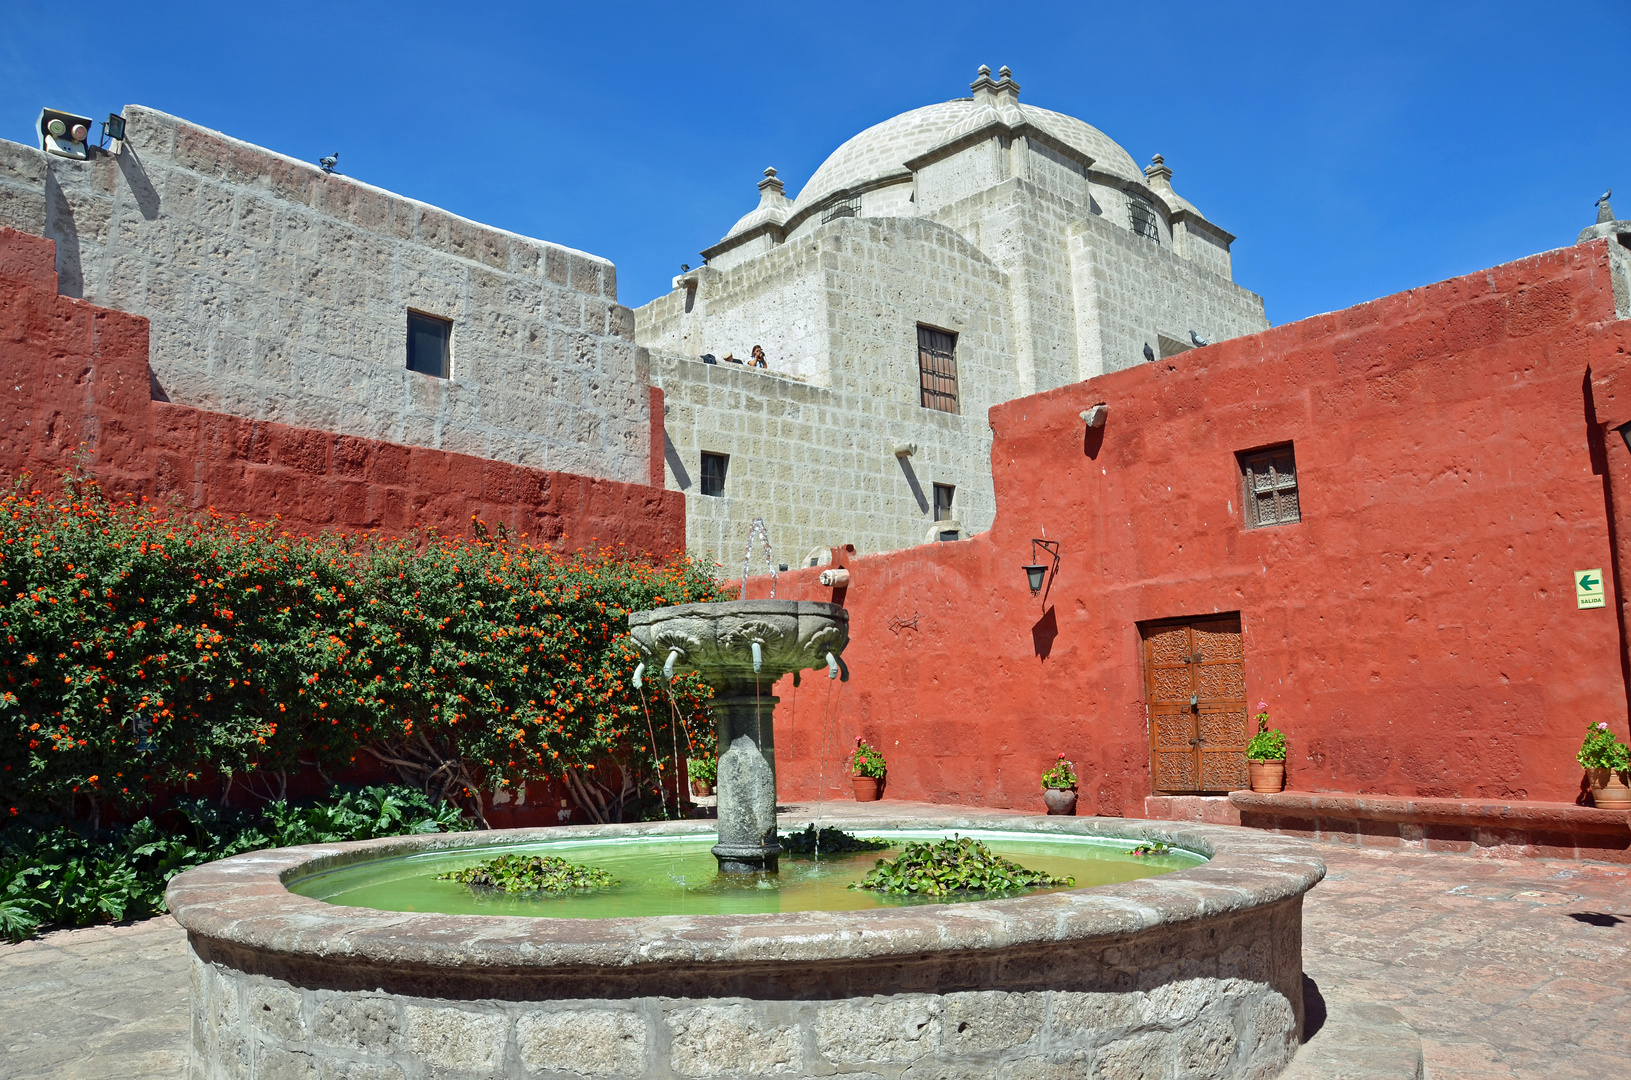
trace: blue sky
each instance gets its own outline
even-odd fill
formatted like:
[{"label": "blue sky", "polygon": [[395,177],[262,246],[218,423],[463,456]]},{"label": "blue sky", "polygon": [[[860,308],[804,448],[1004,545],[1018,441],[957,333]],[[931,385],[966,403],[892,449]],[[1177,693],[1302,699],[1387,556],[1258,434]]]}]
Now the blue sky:
[{"label": "blue sky", "polygon": [[635,306],[666,290],[670,277],[756,203],[755,180],[774,164],[793,195],[830,151],[862,128],[919,105],[963,95],[979,64],[1011,65],[1025,101],[1080,116],[1144,161],[1163,152],[1178,190],[1237,239],[1235,280],[1263,295],[1276,325],[1572,242],[1604,186],[1621,186],[1621,217],[1631,217],[1631,154],[1623,73],[1631,3],[1331,4],[519,4],[72,4],[9,0],[0,33],[0,136],[27,142],[42,104],[97,115],[139,102],[308,161],[339,149],[342,172],[484,222],[607,256],[619,266],[621,300]]}]

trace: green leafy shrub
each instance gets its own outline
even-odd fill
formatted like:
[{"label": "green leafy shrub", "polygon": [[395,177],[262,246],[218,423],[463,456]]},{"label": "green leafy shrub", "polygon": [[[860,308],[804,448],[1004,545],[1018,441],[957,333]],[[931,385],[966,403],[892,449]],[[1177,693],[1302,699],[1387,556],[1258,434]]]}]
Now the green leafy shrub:
[{"label": "green leafy shrub", "polygon": [[445,802],[433,802],[415,787],[373,787],[337,790],[322,799],[293,804],[275,801],[258,811],[226,810],[204,799],[185,799],[157,819],[145,816],[131,824],[94,833],[60,821],[35,824],[19,819],[0,831],[0,934],[15,942],[44,929],[150,917],[164,912],[163,892],[171,876],[197,865],[260,848],[364,839],[408,833],[459,831],[469,828],[457,807]]},{"label": "green leafy shrub", "polygon": [[1598,722],[1589,725],[1581,748],[1577,753],[1577,761],[1585,768],[1609,768],[1619,770],[1631,770],[1631,747],[1619,742],[1613,733],[1609,731],[1607,722]]},{"label": "green leafy shrub", "polygon": [[1258,723],[1258,730],[1248,743],[1245,753],[1246,758],[1251,761],[1281,761],[1286,758],[1287,744],[1285,734],[1278,729],[1268,730],[1269,715],[1266,702],[1260,702],[1254,718]]},{"label": "green leafy shrub", "polygon": [[876,838],[863,838],[835,828],[823,827],[818,832],[813,822],[808,824],[804,830],[779,835],[778,841],[784,851],[795,854],[833,854],[884,850],[891,846],[889,841]]},{"label": "green leafy shrub", "polygon": [[979,841],[965,837],[954,837],[937,842],[912,842],[895,860],[879,859],[873,871],[849,887],[901,895],[942,896],[959,892],[1004,893],[1039,887],[1074,886],[1074,877],[1058,878],[1041,871],[1031,870],[996,854]]},{"label": "green leafy shrub", "polygon": [[850,764],[854,775],[860,777],[883,778],[886,774],[887,766],[883,754],[857,736],[855,749],[850,754]]},{"label": "green leafy shrub", "polygon": [[1078,780],[1073,767],[1073,763],[1066,759],[1063,753],[1060,753],[1056,761],[1042,776],[1041,782],[1043,789],[1067,789],[1077,787]]},{"label": "green leafy shrub", "polygon": [[694,782],[699,781],[713,785],[717,779],[717,759],[711,755],[689,759],[687,763],[687,771],[689,779]]},{"label": "green leafy shrub", "polygon": [[677,775],[678,754],[702,752],[685,718],[705,706],[710,691],[693,676],[649,683],[643,696],[629,681],[638,658],[625,630],[631,610],[721,598],[710,568],[684,558],[663,565],[610,550],[568,554],[474,522],[469,539],[425,532],[405,540],[360,536],[293,537],[270,525],[206,515],[178,518],[144,502],[111,502],[81,476],[69,475],[61,499],[18,487],[0,507],[0,815],[52,812],[91,823],[142,811],[155,788],[179,786],[214,774],[269,801],[284,795],[289,772],[376,757],[435,798],[459,800],[481,820],[480,788],[560,778],[592,821],[618,821],[623,807]]},{"label": "green leafy shrub", "polygon": [[603,869],[569,862],[556,856],[510,854],[496,857],[473,866],[437,875],[437,879],[463,882],[473,888],[510,892],[554,892],[614,886],[618,883],[611,873]]}]

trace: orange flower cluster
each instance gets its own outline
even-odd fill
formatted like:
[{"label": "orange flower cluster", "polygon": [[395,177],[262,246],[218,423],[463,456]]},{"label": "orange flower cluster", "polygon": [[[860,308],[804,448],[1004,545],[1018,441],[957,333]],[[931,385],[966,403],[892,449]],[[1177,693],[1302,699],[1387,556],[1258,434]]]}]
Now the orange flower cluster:
[{"label": "orange flower cluster", "polygon": [[[712,570],[682,557],[662,564],[610,550],[569,554],[475,522],[469,539],[426,531],[404,541],[364,534],[293,537],[268,524],[207,514],[179,518],[139,500],[111,501],[81,478],[69,477],[61,499],[17,488],[0,508],[0,737],[0,797],[9,808],[66,810],[139,803],[154,784],[174,783],[212,769],[229,774],[349,762],[367,749],[394,760],[415,748],[430,748],[485,783],[536,780],[606,759],[650,758],[648,730],[629,677],[638,659],[625,631],[628,611],[719,597]],[[665,730],[674,709],[650,710],[665,727],[659,740],[693,751],[683,733]],[[680,683],[683,712],[702,708],[704,689]]]}]

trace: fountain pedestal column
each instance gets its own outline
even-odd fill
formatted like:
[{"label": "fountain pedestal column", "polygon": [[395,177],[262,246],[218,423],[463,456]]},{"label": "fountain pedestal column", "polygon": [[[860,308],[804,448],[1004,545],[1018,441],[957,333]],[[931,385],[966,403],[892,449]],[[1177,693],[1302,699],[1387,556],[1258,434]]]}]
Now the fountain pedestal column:
[{"label": "fountain pedestal column", "polygon": [[716,783],[719,843],[712,848],[723,873],[777,872],[780,847],[777,840],[776,787],[774,763],[773,712],[778,699],[748,683],[732,682],[718,688],[712,707],[716,718],[718,742],[718,773]]},{"label": "fountain pedestal column", "polygon": [[631,636],[653,669],[671,679],[676,671],[692,671],[715,689],[712,710],[717,726],[718,844],[713,848],[722,874],[776,872],[780,848],[777,841],[776,794],[772,716],[778,699],[768,692],[783,675],[821,667],[837,678],[843,668],[839,657],[848,641],[848,613],[840,606],[823,602],[770,599],[688,604],[628,614]]}]

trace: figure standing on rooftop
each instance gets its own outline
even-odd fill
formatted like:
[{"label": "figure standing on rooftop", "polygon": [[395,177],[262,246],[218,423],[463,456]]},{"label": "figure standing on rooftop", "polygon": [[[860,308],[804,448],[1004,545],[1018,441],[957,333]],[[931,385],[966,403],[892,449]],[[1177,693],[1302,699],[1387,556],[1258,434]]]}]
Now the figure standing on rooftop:
[{"label": "figure standing on rooftop", "polygon": [[756,344],[752,347],[751,354],[751,359],[749,366],[763,369],[767,368],[766,357],[762,346]]}]

